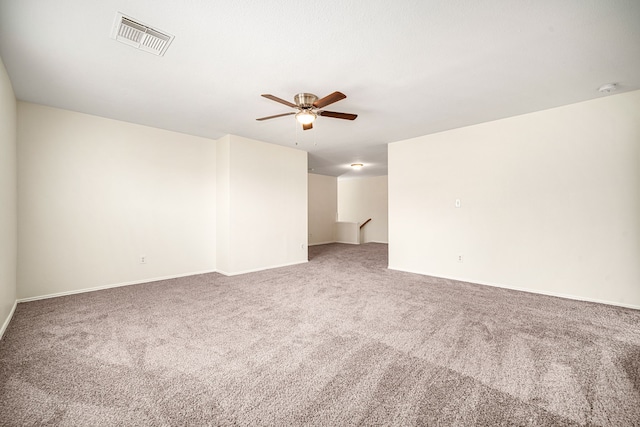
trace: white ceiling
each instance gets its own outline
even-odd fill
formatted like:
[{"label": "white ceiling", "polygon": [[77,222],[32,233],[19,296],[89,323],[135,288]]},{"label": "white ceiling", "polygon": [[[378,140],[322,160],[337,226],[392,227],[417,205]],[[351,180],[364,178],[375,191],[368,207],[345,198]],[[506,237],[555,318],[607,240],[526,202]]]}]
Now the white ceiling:
[{"label": "white ceiling", "polygon": [[[0,51],[18,99],[215,139],[229,133],[306,150],[314,173],[344,177],[386,175],[386,143],[599,97],[598,86],[612,81],[619,84],[618,92],[640,89],[640,1],[636,0],[483,0],[445,1],[425,0],[311,1],[289,0],[256,1],[88,0],[0,0]],[[290,101],[297,92],[310,92],[322,97],[337,90],[349,97],[330,106],[328,110],[359,114],[354,122],[319,116],[312,130],[303,132],[292,116],[259,122],[255,118],[292,111],[287,107],[259,96],[266,92]],[[176,36],[164,57],[154,56],[109,38],[117,11]],[[350,171],[348,165],[359,161],[366,165],[360,172]]]}]

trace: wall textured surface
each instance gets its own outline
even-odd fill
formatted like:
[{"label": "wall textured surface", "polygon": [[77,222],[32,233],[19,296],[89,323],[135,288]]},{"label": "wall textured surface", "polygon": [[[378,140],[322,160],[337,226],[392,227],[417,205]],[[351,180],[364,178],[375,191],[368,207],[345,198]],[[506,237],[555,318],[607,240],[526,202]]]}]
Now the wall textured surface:
[{"label": "wall textured surface", "polygon": [[215,270],[216,232],[215,203],[216,181],[216,141],[29,103],[18,102],[18,210],[20,219],[18,229],[18,298],[25,298],[79,291],[87,288],[100,287]]},{"label": "wall textured surface", "polygon": [[631,306],[640,308],[640,166],[640,90],[394,143],[389,145],[389,236],[391,268],[443,277]]},{"label": "wall textured surface", "polygon": [[338,210],[337,205],[337,177],[314,174],[308,174],[308,209],[309,245],[317,244],[330,243],[336,241],[336,234],[335,225]]},{"label": "wall textured surface", "polygon": [[372,221],[363,227],[361,231],[361,243],[371,242],[388,243],[388,176],[382,176],[378,177],[347,179],[338,179],[338,215],[340,221],[358,222],[362,223],[371,217]]},{"label": "wall textured surface", "polygon": [[16,286],[17,280],[16,268],[17,246],[17,170],[16,99],[3,63],[0,59],[0,237],[0,337],[6,325],[16,302]]}]

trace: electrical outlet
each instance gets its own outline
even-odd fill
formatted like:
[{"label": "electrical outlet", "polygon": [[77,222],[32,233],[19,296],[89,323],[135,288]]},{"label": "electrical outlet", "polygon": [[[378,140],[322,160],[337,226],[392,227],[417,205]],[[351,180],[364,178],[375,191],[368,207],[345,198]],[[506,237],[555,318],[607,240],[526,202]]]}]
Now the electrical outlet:
[{"label": "electrical outlet", "polygon": [[458,255],[458,262],[461,263],[463,262],[463,255]]},{"label": "electrical outlet", "polygon": [[140,256],[140,264],[146,264],[147,260],[147,257],[143,255],[144,256]]}]

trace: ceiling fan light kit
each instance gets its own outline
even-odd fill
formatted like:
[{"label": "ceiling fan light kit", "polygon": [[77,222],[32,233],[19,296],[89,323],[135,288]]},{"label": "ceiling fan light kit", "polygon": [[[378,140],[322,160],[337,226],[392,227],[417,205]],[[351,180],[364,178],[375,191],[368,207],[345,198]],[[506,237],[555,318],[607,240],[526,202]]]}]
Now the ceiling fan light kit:
[{"label": "ceiling fan light kit", "polygon": [[303,110],[294,115],[300,124],[306,125],[310,124],[316,119],[317,115],[311,111],[307,110]]},{"label": "ceiling fan light kit", "polygon": [[295,115],[297,121],[303,126],[303,130],[307,130],[312,129],[314,120],[319,116],[343,119],[348,120],[355,120],[356,114],[336,112],[321,110],[326,106],[346,98],[344,94],[337,91],[320,99],[316,95],[308,93],[299,93],[294,96],[294,103],[282,99],[270,94],[262,94],[263,97],[285,105],[298,110],[297,112],[293,112],[264,117],[255,120],[261,121],[291,115]]}]

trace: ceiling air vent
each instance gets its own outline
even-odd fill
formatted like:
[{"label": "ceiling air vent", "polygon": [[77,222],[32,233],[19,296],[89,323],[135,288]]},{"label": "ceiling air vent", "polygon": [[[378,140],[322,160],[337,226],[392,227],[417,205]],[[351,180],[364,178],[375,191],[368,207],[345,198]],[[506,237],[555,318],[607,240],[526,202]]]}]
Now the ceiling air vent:
[{"label": "ceiling air vent", "polygon": [[121,42],[139,49],[159,56],[163,56],[174,37],[166,32],[150,27],[121,13],[117,13],[111,35],[112,38]]}]

